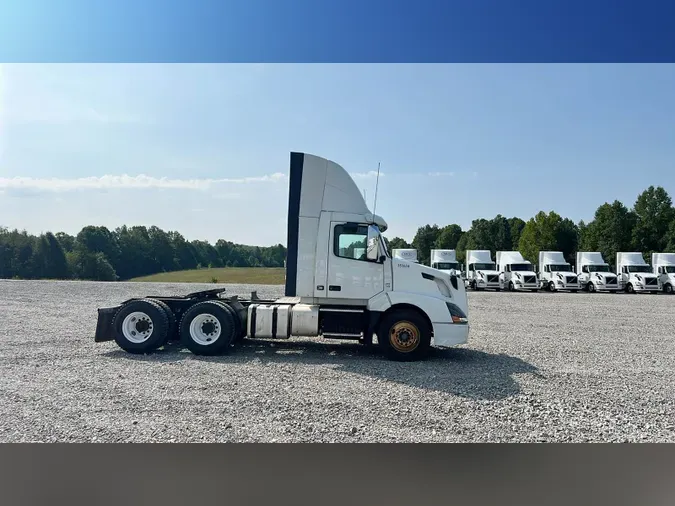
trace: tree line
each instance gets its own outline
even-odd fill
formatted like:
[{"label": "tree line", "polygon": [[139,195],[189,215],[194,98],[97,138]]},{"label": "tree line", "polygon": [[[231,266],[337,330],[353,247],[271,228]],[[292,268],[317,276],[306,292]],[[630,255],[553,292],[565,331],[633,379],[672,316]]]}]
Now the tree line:
[{"label": "tree line", "polygon": [[[283,267],[287,248],[280,244],[268,247],[243,245],[220,239],[213,245],[206,241],[189,241],[176,231],[165,231],[155,226],[123,226],[113,230],[100,226],[86,226],[75,236],[62,232],[54,234],[49,232],[36,236],[23,231],[0,228],[0,278],[46,279],[123,280],[162,272],[209,267]],[[574,265],[576,251],[600,251],[608,264],[614,264],[616,251],[641,251],[648,262],[652,252],[675,251],[675,209],[671,198],[664,188],[651,186],[639,195],[630,209],[618,200],[598,206],[592,221],[576,223],[553,212],[540,212],[527,221],[517,217],[506,218],[500,214],[491,219],[476,219],[466,232],[457,223],[441,227],[436,224],[421,226],[410,243],[398,236],[387,240],[390,248],[417,248],[420,263],[428,264],[431,249],[456,249],[459,262],[464,262],[466,249],[488,249],[494,254],[500,250],[517,250],[535,264],[540,250],[562,251],[568,261]]]},{"label": "tree line", "polygon": [[387,241],[390,248],[414,248],[418,250],[418,260],[424,264],[429,264],[431,249],[455,249],[459,262],[465,262],[466,250],[491,250],[494,259],[496,251],[520,251],[525,259],[537,264],[539,251],[561,251],[569,263],[574,264],[576,251],[599,251],[610,266],[615,263],[616,253],[620,251],[641,251],[648,263],[652,252],[675,252],[675,209],[671,198],[663,187],[651,186],[638,195],[633,207],[629,209],[621,201],[607,202],[598,207],[592,221],[577,223],[552,211],[548,213],[541,211],[527,221],[517,217],[506,218],[500,214],[491,219],[473,219],[470,229],[465,231],[456,223],[441,227],[435,224],[421,226],[410,243],[398,236]]},{"label": "tree line", "polygon": [[0,228],[0,278],[37,279],[74,279],[107,281],[122,280],[163,272],[210,267],[283,267],[287,249],[281,244],[268,247],[242,245],[220,239],[213,245],[206,241],[194,240],[189,242],[179,232],[165,231],[155,226],[123,226],[113,230],[100,226],[85,226],[76,236],[61,232],[55,233],[49,232],[36,236],[23,231]]}]

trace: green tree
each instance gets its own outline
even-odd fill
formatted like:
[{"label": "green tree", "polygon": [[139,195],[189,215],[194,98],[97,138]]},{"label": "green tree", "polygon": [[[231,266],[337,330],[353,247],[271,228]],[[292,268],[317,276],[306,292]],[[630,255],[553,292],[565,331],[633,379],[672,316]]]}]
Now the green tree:
[{"label": "green tree", "polygon": [[659,252],[664,250],[669,242],[667,237],[670,225],[675,217],[675,211],[672,204],[672,199],[663,187],[651,186],[638,196],[634,205],[635,222],[632,232],[632,241],[635,248],[643,253],[647,259],[653,252]]},{"label": "green tree", "polygon": [[452,224],[446,226],[441,229],[434,246],[437,249],[456,249],[458,243],[463,233],[463,232],[460,226],[456,224]]},{"label": "green tree", "polygon": [[511,244],[510,249],[514,251],[518,250],[521,233],[525,226],[525,221],[517,217],[513,217],[508,220],[510,229],[511,239]]},{"label": "green tree", "polygon": [[575,250],[577,242],[578,232],[576,225],[570,219],[564,219],[559,215],[552,211],[548,213],[541,211],[525,224],[519,240],[519,250],[524,258],[534,263],[538,262],[538,251],[561,251],[569,261]]},{"label": "green tree", "polygon": [[600,206],[596,211],[593,220],[585,227],[581,244],[581,251],[600,251],[606,262],[611,264],[615,263],[616,253],[620,251],[632,251],[634,247],[632,239],[632,232],[636,222],[636,215],[616,199],[612,204],[606,203]]},{"label": "green tree", "polygon": [[432,250],[440,234],[441,230],[438,225],[434,224],[435,225],[426,225],[418,228],[418,230],[412,242],[412,247],[418,250],[418,259],[420,263],[427,265],[429,264],[431,248]]},{"label": "green tree", "polygon": [[388,242],[389,247],[390,251],[394,249],[408,249],[412,247],[410,244],[403,239],[399,237],[395,237],[389,241]]}]

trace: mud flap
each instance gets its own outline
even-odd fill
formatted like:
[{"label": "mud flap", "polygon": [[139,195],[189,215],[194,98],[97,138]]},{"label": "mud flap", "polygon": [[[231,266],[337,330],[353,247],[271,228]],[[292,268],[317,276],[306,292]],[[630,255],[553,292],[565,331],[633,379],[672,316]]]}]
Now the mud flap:
[{"label": "mud flap", "polygon": [[122,306],[115,306],[117,307],[103,308],[98,308],[98,318],[94,342],[102,342],[114,340],[114,335],[113,320],[115,315]]}]

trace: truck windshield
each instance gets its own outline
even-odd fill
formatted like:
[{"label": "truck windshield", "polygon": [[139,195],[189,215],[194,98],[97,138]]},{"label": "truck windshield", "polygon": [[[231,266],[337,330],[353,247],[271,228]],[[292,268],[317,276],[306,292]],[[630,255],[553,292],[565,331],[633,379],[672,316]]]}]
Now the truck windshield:
[{"label": "truck windshield", "polygon": [[610,268],[608,264],[603,264],[601,265],[589,265],[588,267],[590,272],[610,272]]},{"label": "truck windshield", "polygon": [[446,270],[459,269],[459,264],[456,262],[439,262],[434,264],[436,269],[441,270]]},{"label": "truck windshield", "polygon": [[511,264],[511,271],[532,271],[532,265],[530,264]]},{"label": "truck windshield", "polygon": [[664,266],[663,268],[665,273],[669,273],[670,274],[675,273],[675,266]]},{"label": "truck windshield", "polygon": [[628,266],[628,272],[633,273],[647,273],[651,272],[651,269],[649,265],[630,265],[632,266]]},{"label": "truck windshield", "polygon": [[571,265],[567,264],[554,264],[550,265],[550,270],[553,272],[571,272],[572,270]]},{"label": "truck windshield", "polygon": [[496,265],[493,263],[476,263],[474,264],[473,265],[473,270],[477,270],[475,271],[482,270],[496,270]]}]

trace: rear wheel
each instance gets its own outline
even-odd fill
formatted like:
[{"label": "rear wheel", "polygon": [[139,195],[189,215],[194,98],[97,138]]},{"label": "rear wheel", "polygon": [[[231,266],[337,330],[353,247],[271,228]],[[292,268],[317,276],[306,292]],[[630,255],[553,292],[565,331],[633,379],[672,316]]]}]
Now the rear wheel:
[{"label": "rear wheel", "polygon": [[138,354],[151,353],[166,343],[171,326],[168,312],[156,301],[149,299],[142,299],[128,302],[118,312],[114,317],[113,324],[115,331],[115,340],[119,347],[130,353]]},{"label": "rear wheel", "polygon": [[386,314],[380,323],[378,331],[378,344],[387,358],[398,361],[413,361],[422,359],[428,355],[431,344],[431,329],[425,319],[416,312],[411,310],[403,310]]},{"label": "rear wheel", "polygon": [[152,300],[155,302],[164,310],[167,315],[169,319],[169,326],[167,340],[168,341],[178,340],[177,324],[176,317],[167,304],[162,301],[158,300]]},{"label": "rear wheel", "polygon": [[225,303],[210,300],[198,303],[190,307],[184,314],[180,324],[180,337],[182,344],[194,354],[208,356],[222,354],[230,347],[236,336],[237,327],[231,309]]}]

